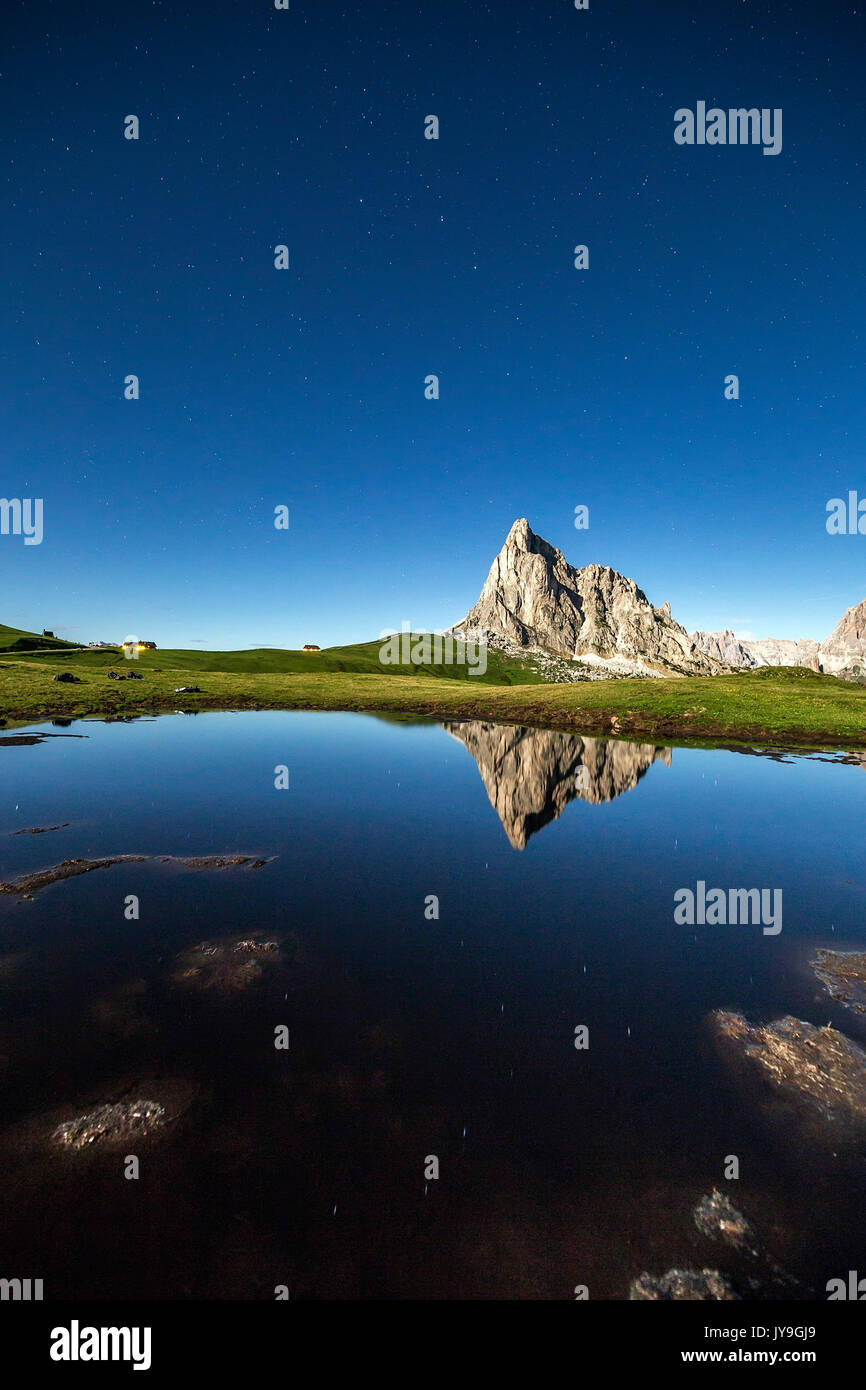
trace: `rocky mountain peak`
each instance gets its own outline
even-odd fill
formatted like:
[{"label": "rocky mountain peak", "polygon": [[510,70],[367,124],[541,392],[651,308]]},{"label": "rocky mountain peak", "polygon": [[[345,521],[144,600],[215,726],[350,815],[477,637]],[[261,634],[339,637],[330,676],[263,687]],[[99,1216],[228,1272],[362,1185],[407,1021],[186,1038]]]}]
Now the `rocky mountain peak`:
[{"label": "rocky mountain peak", "polygon": [[683,628],[671,618],[669,604],[656,610],[633,580],[608,567],[594,562],[578,569],[569,565],[561,551],[533,532],[526,518],[518,518],[511,527],[502,548],[493,562],[477,603],[453,630],[456,634],[491,633],[519,647],[538,649],[566,659],[583,659],[590,664],[627,659],[649,674],[709,674],[718,668],[715,662],[697,648]]},{"label": "rocky mountain peak", "polygon": [[565,560],[562,553],[539,536],[532,530],[526,518],[518,518],[511,527],[500,552],[499,557],[507,567],[519,567],[521,557],[532,555],[539,556],[545,563],[552,564]]},{"label": "rocky mountain peak", "polygon": [[847,609],[831,635],[826,641],[830,642],[844,638],[860,642],[866,641],[866,598],[859,603]]},{"label": "rocky mountain peak", "polygon": [[512,525],[505,542],[505,548],[512,546],[525,550],[530,550],[532,540],[537,539],[532,531],[526,518],[518,518]]}]

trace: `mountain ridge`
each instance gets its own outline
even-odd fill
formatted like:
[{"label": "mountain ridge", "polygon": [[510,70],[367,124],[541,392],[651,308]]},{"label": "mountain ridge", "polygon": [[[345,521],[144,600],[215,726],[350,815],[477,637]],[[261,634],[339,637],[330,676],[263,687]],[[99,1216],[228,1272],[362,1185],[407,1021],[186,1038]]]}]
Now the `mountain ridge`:
[{"label": "mountain ridge", "polygon": [[668,601],[656,608],[633,579],[606,565],[593,562],[578,568],[570,565],[561,551],[532,530],[526,518],[516,519],[490,568],[478,599],[464,619],[448,631],[465,638],[484,638],[513,651],[537,651],[613,674],[660,676],[709,675],[768,666],[793,666],[852,679],[866,678],[866,599],[849,608],[827,639],[739,639],[732,630],[689,632],[673,619]]},{"label": "mountain ridge", "polygon": [[672,618],[669,602],[656,609],[635,581],[608,566],[594,563],[576,569],[567,562],[562,552],[532,531],[526,518],[515,520],[498,555],[494,558],[477,603],[451,631],[466,638],[481,632],[491,633],[521,649],[540,649],[561,658],[603,665],[627,663],[636,668],[631,674],[662,675],[707,675],[719,672],[721,664],[698,648],[685,629]]},{"label": "mountain ridge", "polygon": [[817,672],[852,679],[862,679],[866,674],[866,598],[848,608],[827,638],[820,642],[813,639],[762,639],[738,638],[729,628],[719,633],[697,631],[691,634],[696,644],[713,659],[720,660],[734,669],[753,669],[763,666],[804,666]]}]

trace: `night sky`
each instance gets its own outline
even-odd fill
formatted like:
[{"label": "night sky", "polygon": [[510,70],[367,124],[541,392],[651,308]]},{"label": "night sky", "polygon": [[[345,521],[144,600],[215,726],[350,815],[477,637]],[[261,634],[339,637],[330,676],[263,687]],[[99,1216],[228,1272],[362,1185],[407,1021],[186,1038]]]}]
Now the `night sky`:
[{"label": "night sky", "polygon": [[[826,501],[866,485],[864,462],[864,174],[866,31],[863,12],[846,4],[745,0],[696,3],[548,0],[327,3],[323,0],[162,3],[7,3],[0,57],[3,276],[0,497],[45,499],[43,544],[0,535],[0,622],[88,641],[139,635],[167,646],[235,647],[364,641],[391,627],[442,628],[467,612],[514,518],[523,516],[574,563],[603,562],[628,575],[686,626],[821,639],[866,591],[866,536],[828,536]],[[674,111],[708,105],[783,109],[783,150],[676,145]],[[274,530],[275,506],[290,508],[290,530]],[[123,399],[128,374],[140,377],[140,400]],[[740,400],[723,396],[728,373],[740,376]],[[589,246],[589,270],[574,269],[575,245]],[[290,269],[274,269],[274,247],[288,245]],[[123,138],[128,114],[140,117],[140,139]],[[589,530],[573,528],[578,504],[590,507]],[[424,399],[427,375],[440,377],[440,399]],[[424,139],[429,114],[440,118],[440,140]]]}]

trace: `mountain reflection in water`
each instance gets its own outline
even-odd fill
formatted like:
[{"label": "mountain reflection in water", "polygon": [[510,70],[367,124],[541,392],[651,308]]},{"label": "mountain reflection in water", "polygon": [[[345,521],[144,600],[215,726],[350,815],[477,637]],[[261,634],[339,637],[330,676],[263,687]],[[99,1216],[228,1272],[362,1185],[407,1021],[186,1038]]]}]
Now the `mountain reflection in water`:
[{"label": "mountain reflection in water", "polygon": [[476,762],[491,803],[501,821],[512,847],[522,851],[532,836],[561,815],[567,805],[576,798],[592,804],[607,802],[635,788],[650,766],[659,761],[670,767],[673,748],[646,743],[636,744],[517,726],[506,726],[479,721],[443,722],[444,729],[467,748]]}]

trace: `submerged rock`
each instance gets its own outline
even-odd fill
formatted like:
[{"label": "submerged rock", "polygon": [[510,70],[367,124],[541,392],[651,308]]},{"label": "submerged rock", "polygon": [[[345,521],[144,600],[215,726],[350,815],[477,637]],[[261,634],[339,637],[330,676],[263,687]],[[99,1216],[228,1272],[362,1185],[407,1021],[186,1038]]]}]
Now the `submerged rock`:
[{"label": "submerged rock", "polygon": [[249,938],[205,941],[181,953],[177,958],[172,982],[184,988],[220,994],[231,994],[245,990],[261,981],[265,967],[275,964],[279,954],[278,941]]},{"label": "submerged rock", "polygon": [[751,1291],[761,1291],[763,1297],[770,1290],[787,1291],[800,1286],[798,1281],[763,1248],[753,1225],[733,1204],[725,1194],[714,1187],[711,1193],[703,1196],[693,1210],[694,1222],[700,1233],[709,1239],[722,1241],[738,1254],[756,1262],[754,1268],[761,1278],[747,1277]]},{"label": "submerged rock", "polygon": [[701,1234],[713,1239],[720,1239],[735,1249],[757,1256],[757,1239],[751,1224],[733,1205],[725,1194],[714,1188],[712,1193],[704,1196],[694,1209],[694,1222]]},{"label": "submerged rock", "polygon": [[219,869],[233,867],[247,867],[257,869],[263,867],[270,861],[266,858],[257,858],[246,855],[213,855],[209,856],[159,856],[159,863],[175,863],[187,868],[204,869]]},{"label": "submerged rock", "polygon": [[136,1139],[146,1136],[165,1122],[165,1108],[157,1102],[140,1100],[124,1103],[106,1104],[62,1124],[55,1129],[51,1137],[54,1142],[75,1149],[81,1149],[99,1143]]},{"label": "submerged rock", "polygon": [[12,894],[20,896],[29,896],[47,885],[121,863],[143,862],[147,856],[139,855],[121,855],[92,860],[77,858],[67,860],[48,869],[25,875],[17,879],[0,883],[0,894]]},{"label": "submerged rock", "polygon": [[70,823],[66,822],[55,825],[42,827],[29,827],[10,832],[13,835],[43,834],[59,830],[68,827]]},{"label": "submerged rock", "polygon": [[631,1282],[629,1300],[662,1301],[678,1300],[703,1301],[731,1301],[739,1298],[727,1276],[717,1270],[707,1268],[698,1271],[690,1269],[674,1268],[657,1277],[644,1273]]},{"label": "submerged rock", "polygon": [[866,953],[854,952],[840,952],[828,949],[819,949],[811,963],[814,973],[834,999],[858,1013],[866,1013]]},{"label": "submerged rock", "polygon": [[[24,897],[30,896],[41,888],[56,882],[90,872],[123,863],[139,863],[154,859],[152,855],[127,854],[89,860],[80,858],[67,860],[48,869],[0,883],[0,894],[12,894]],[[261,868],[271,860],[245,855],[221,855],[188,857],[156,856],[156,862],[162,864],[175,863],[187,868],[204,869],[219,869],[237,867]]]},{"label": "submerged rock", "polygon": [[769,1085],[777,1097],[813,1120],[818,1120],[823,1131],[835,1140],[851,1133],[861,1138],[866,1128],[866,1052],[850,1039],[830,1026],[819,1028],[790,1016],[762,1025],[750,1025],[742,1015],[719,1010],[712,1016],[717,1042],[732,1056],[738,1058]]},{"label": "submerged rock", "polygon": [[26,1114],[0,1131],[0,1168],[5,1176],[19,1171],[26,1186],[50,1181],[64,1157],[79,1163],[107,1152],[109,1156],[124,1144],[131,1146],[126,1151],[136,1153],[135,1143],[161,1147],[174,1143],[192,1106],[202,1098],[202,1084],[184,1077],[141,1072],[104,1079],[98,1089],[68,1094],[64,1104]]}]

